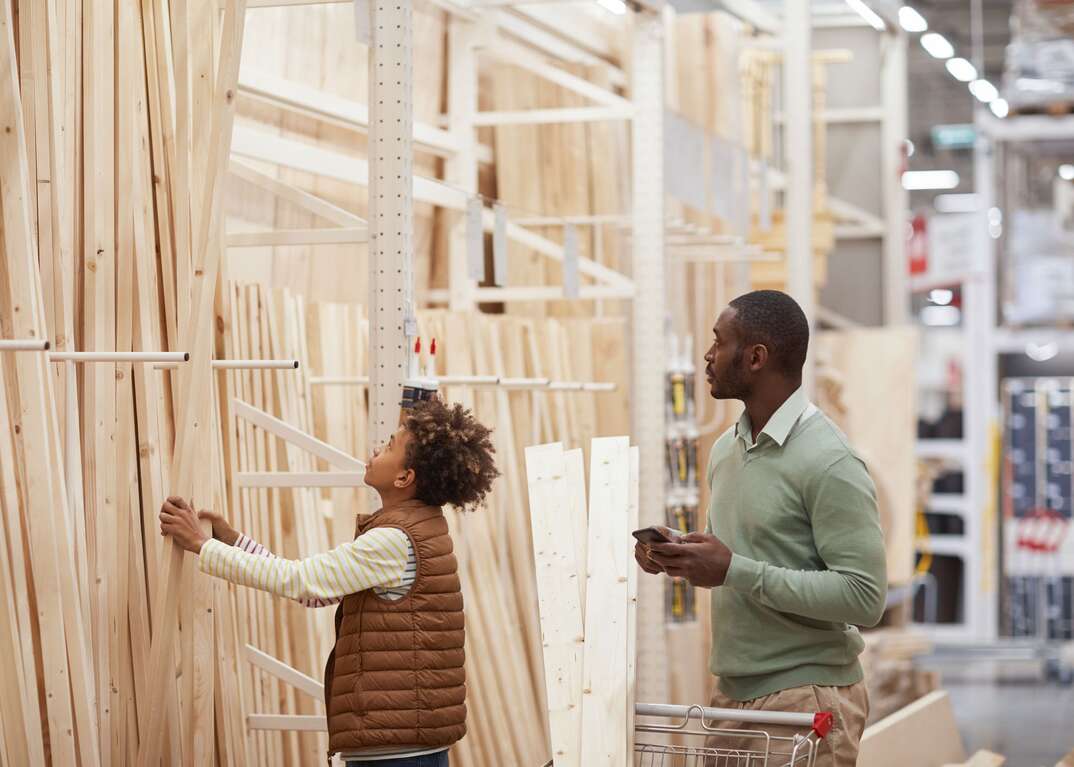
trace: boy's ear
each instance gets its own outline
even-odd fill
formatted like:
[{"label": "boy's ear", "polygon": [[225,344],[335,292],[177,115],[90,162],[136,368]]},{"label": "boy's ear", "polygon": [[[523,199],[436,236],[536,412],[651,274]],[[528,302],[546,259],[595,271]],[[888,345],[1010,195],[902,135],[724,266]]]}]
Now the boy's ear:
[{"label": "boy's ear", "polygon": [[415,473],[413,469],[407,468],[398,473],[394,481],[394,485],[398,488],[402,489],[408,487],[414,483],[415,479]]}]

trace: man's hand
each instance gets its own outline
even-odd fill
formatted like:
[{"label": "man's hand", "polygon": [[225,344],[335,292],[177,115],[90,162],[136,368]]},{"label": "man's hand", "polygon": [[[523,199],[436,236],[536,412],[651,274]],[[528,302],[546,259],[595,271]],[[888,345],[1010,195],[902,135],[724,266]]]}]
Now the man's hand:
[{"label": "man's hand", "polygon": [[239,538],[239,534],[222,515],[217,512],[208,510],[202,510],[197,512],[197,517],[202,520],[207,520],[211,522],[212,526],[213,538],[233,547]]},{"label": "man's hand", "polygon": [[199,553],[202,546],[209,537],[202,531],[198,521],[198,516],[187,502],[177,497],[171,497],[163,504],[159,517],[161,524],[161,534],[165,536],[171,536],[176,544],[193,553]]},{"label": "man's hand", "polygon": [[650,574],[659,574],[663,572],[663,568],[649,558],[649,547],[637,541],[634,552],[636,561],[642,570]]},{"label": "man's hand", "polygon": [[654,544],[649,547],[651,560],[670,576],[685,578],[695,587],[712,588],[723,584],[731,561],[732,553],[724,543],[714,536],[706,533],[694,532],[683,536],[678,543]]}]

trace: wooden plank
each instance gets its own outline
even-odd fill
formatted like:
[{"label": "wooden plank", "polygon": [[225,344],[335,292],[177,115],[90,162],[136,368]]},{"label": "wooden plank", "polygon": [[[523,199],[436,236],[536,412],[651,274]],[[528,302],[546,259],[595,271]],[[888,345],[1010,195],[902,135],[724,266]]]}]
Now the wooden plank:
[{"label": "wooden plank", "polygon": [[325,701],[325,689],[323,683],[285,664],[248,643],[245,647],[246,659],[250,663],[321,702]]},{"label": "wooden plank", "polygon": [[[38,706],[37,684],[29,608],[21,614],[25,629],[21,630],[17,601],[22,587],[20,603],[26,604],[25,577],[21,523],[18,513],[14,457],[7,434],[11,432],[7,408],[3,366],[0,366],[0,427],[6,432],[0,436],[0,506],[4,512],[0,521],[0,530],[7,545],[0,545],[0,636],[7,647],[17,651],[0,653],[0,683],[9,694],[0,695],[0,725],[3,747],[0,751],[8,764],[39,764],[44,762],[43,743]],[[12,556],[7,552],[10,545]]]},{"label": "wooden plank", "polygon": [[580,610],[584,620],[586,601],[588,533],[588,513],[583,450],[581,448],[564,452],[564,459],[568,491],[568,502],[567,509],[569,524],[573,527],[574,567],[579,576],[577,580]]},{"label": "wooden plank", "polygon": [[[917,411],[915,387],[907,386],[900,380],[875,376],[878,366],[910,366],[917,357],[918,333],[915,329],[898,327],[827,331],[819,335],[817,346],[818,359],[823,360],[837,371],[841,379],[839,402],[819,402],[820,406],[839,424],[867,465],[877,487],[879,511],[885,540],[888,579],[891,584],[909,583],[914,571],[914,525],[916,506],[915,479],[917,471],[915,415]],[[885,402],[885,407],[878,410],[874,403]]]},{"label": "wooden plank", "polygon": [[938,689],[865,729],[859,749],[858,762],[859,767],[903,767],[910,764],[922,767],[940,767],[946,763],[964,761],[965,754],[948,693]]},{"label": "wooden plank", "polygon": [[[190,314],[184,318],[185,331],[179,335],[190,344],[192,362],[179,371],[179,405],[176,412],[185,418],[178,428],[173,476],[174,493],[188,497],[192,495],[198,460],[199,423],[208,421],[211,380],[210,356],[211,342],[210,324],[220,251],[210,247],[210,235],[220,207],[220,182],[229,154],[234,108],[233,95],[241,53],[245,0],[231,0],[226,11],[211,126],[212,137],[208,145],[210,156],[202,209],[207,211],[195,239],[196,253],[205,253],[201,272],[196,277]],[[183,553],[169,538],[165,548],[162,577],[158,582],[165,593],[156,595],[151,666],[153,678],[164,679],[169,676],[172,663],[177,612],[176,597],[184,564]],[[146,740],[139,746],[139,764],[156,766],[160,761],[163,724],[172,685],[165,685],[164,697],[152,701]]]},{"label": "wooden plank", "polygon": [[582,663],[584,642],[582,612],[577,584],[585,572],[579,570],[574,536],[576,529],[572,522],[562,523],[562,510],[572,508],[562,442],[526,448],[525,454],[543,653],[553,759],[558,767],[568,767],[581,764]]},{"label": "wooden plank", "polygon": [[[19,409],[12,413],[19,425],[17,441],[24,457],[25,474],[24,499],[30,534],[31,564],[39,609],[46,703],[53,759],[75,761],[75,724],[79,726],[78,756],[87,766],[100,763],[96,727],[90,725],[95,705],[86,637],[72,568],[60,568],[58,564],[72,560],[60,543],[69,539],[60,526],[66,512],[66,498],[58,466],[53,465],[48,412],[54,412],[50,383],[44,358],[38,354],[17,354],[14,361]],[[0,139],[0,206],[2,210],[4,258],[0,259],[0,286],[7,285],[6,305],[11,315],[3,317],[15,338],[44,338],[39,325],[43,317],[35,266],[36,249],[27,196],[29,179],[14,41],[14,27],[10,4],[3,2],[0,6],[0,114],[4,115]]]},{"label": "wooden plank", "polygon": [[[628,562],[628,596],[626,630],[627,649],[626,654],[626,683],[627,687],[626,704],[627,725],[625,729],[627,738],[626,748],[628,756],[634,753],[634,728],[633,724],[636,696],[638,583],[639,568],[632,562]],[[626,530],[632,531],[639,528],[640,504],[640,489],[639,485],[640,469],[640,449],[633,445],[630,449],[629,501]]]},{"label": "wooden plank", "polygon": [[624,767],[633,757],[626,752],[628,740],[627,729],[632,726],[634,712],[627,712],[627,632],[629,589],[628,577],[631,551],[629,528],[630,447],[628,437],[607,437],[593,440],[591,450],[587,601],[585,621],[584,681],[582,707],[582,763]]}]

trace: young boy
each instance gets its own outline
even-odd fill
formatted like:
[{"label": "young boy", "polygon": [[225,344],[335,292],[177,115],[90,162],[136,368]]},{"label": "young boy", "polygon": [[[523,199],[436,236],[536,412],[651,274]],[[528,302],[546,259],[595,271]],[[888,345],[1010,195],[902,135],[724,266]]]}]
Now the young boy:
[{"label": "young boy", "polygon": [[[358,516],[355,539],[326,553],[295,561],[278,558],[233,528],[218,513],[198,512],[180,498],[169,498],[160,511],[161,531],[185,549],[199,554],[201,571],[313,606],[339,603],[336,614],[336,643],[325,668],[325,684],[330,753],[338,753],[348,765],[368,764],[374,767],[448,767],[448,748],[466,733],[463,602],[452,543],[441,507],[447,503],[462,509],[480,506],[499,472],[494,466],[491,432],[460,405],[450,406],[436,400],[417,403],[403,414],[402,424],[383,449],[375,450],[366,468],[365,482],[379,493],[382,508],[373,514]],[[213,538],[207,537],[198,526],[198,518],[212,520]]]}]

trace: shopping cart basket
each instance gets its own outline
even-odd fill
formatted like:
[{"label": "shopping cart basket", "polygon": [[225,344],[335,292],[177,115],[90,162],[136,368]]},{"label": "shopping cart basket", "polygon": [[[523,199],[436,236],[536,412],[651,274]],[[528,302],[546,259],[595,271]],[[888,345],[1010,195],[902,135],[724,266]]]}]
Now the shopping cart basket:
[{"label": "shopping cart basket", "polygon": [[[636,707],[635,742],[636,763],[643,767],[813,767],[816,758],[818,745],[831,729],[833,721],[832,713],[800,713],[713,708],[709,707],[638,703]],[[799,733],[788,735],[772,735],[763,728],[774,725],[799,729]],[[679,736],[683,744],[669,745],[662,742],[668,734]],[[728,722],[741,723],[742,729],[719,729],[716,725]]]},{"label": "shopping cart basket", "polygon": [[[693,706],[637,703],[635,709],[635,767],[813,767],[819,744],[832,728],[833,718],[830,712],[804,713],[741,710]],[[796,728],[802,732],[791,735],[772,735],[763,729],[766,725]],[[715,724],[729,722],[742,723],[744,729],[719,729]],[[673,745],[667,743],[670,735],[683,742]],[[544,767],[553,767],[550,760]]]}]

